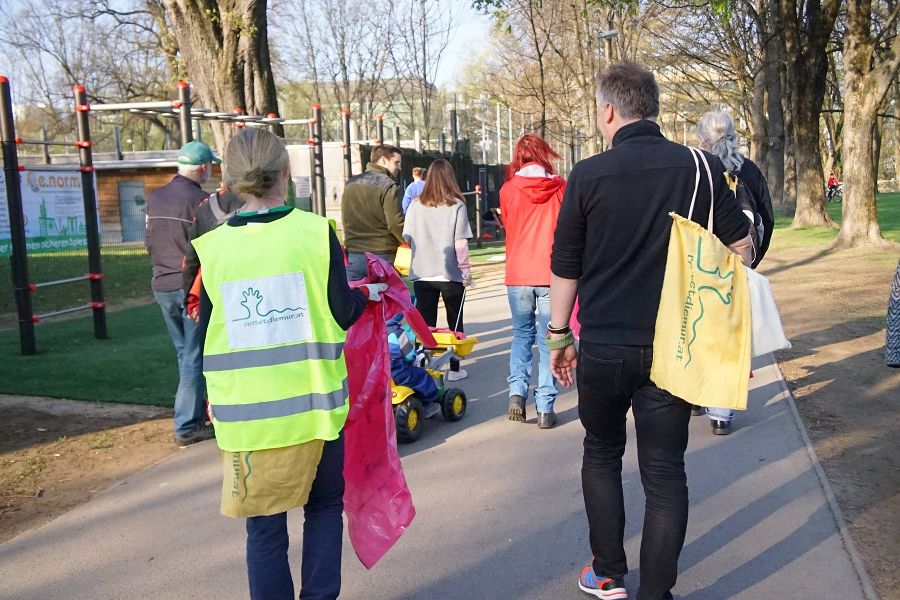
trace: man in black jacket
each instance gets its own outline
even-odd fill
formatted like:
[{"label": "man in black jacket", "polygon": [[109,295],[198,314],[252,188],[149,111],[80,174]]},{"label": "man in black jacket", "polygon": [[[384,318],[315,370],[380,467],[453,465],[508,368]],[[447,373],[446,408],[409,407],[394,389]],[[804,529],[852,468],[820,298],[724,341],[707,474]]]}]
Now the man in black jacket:
[{"label": "man in black jacket", "polygon": [[168,184],[150,193],[146,205],[146,219],[145,246],[150,254],[153,270],[151,285],[154,296],[161,309],[169,333],[176,351],[179,371],[179,382],[174,404],[174,439],[176,444],[185,445],[214,437],[213,427],[205,425],[205,385],[202,373],[202,356],[196,322],[187,316],[183,305],[185,296],[182,281],[182,268],[189,246],[189,232],[195,218],[197,206],[209,196],[201,187],[209,179],[212,164],[221,162],[204,143],[193,141],[183,146],[178,155],[179,172]]},{"label": "man in black jacket", "polygon": [[[625,519],[621,472],[626,440],[626,412],[632,408],[637,433],[638,461],[646,502],[641,552],[639,600],[666,600],[676,581],[678,559],[684,540],[689,510],[684,461],[691,405],[656,387],[649,377],[655,324],[662,286],[671,224],[670,210],[687,216],[698,172],[689,149],[665,139],[655,121],[659,111],[659,91],[653,74],[633,62],[613,64],[601,77],[598,89],[598,124],[611,150],[579,162],[571,172],[559,216],[551,262],[551,320],[548,328],[551,351],[551,370],[563,385],[572,385],[574,367],[578,366],[579,415],[585,430],[582,482],[594,562],[582,571],[579,588],[601,598],[627,599],[623,578],[628,571],[623,543]],[[748,223],[723,177],[724,169],[717,158],[707,155],[715,180],[714,234],[750,263]],[[706,224],[711,202],[709,187],[700,184],[693,219]],[[568,325],[577,291],[580,305],[581,343],[577,354]]]},{"label": "man in black jacket", "polygon": [[375,254],[392,263],[399,245],[404,243],[402,236],[404,217],[402,206],[403,189],[396,181],[401,162],[401,151],[397,147],[381,144],[373,148],[370,161],[364,172],[349,179],[345,186],[342,197],[341,213],[344,243],[348,258],[347,276],[351,281],[365,277],[367,268],[364,253],[369,252]]}]

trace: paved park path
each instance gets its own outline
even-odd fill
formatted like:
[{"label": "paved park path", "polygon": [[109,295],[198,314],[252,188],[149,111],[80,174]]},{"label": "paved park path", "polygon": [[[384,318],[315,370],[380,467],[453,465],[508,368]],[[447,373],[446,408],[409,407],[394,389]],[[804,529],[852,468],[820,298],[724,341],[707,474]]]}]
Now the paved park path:
[{"label": "paved park path", "polygon": [[[573,390],[559,396],[560,425],[551,431],[537,430],[532,404],[527,425],[508,422],[505,416],[509,315],[501,279],[495,274],[483,279],[466,304],[466,328],[482,340],[466,366],[470,377],[461,383],[470,398],[469,414],[458,424],[431,420],[417,443],[401,447],[404,465],[419,515],[395,548],[371,571],[364,570],[345,541],[343,596],[349,599],[587,599],[576,587],[576,576],[590,559],[580,485],[581,430]],[[831,505],[777,367],[769,360],[756,365],[750,412],[739,414],[732,436],[713,437],[706,417],[694,418],[687,458],[691,511],[676,597],[694,600],[753,599],[809,599],[874,600],[865,576],[855,566]],[[171,600],[196,599],[237,600],[247,597],[243,522],[218,515],[221,474],[214,441],[188,447],[159,465],[134,476],[43,527],[0,545],[0,597],[4,600]],[[643,501],[633,444],[628,446],[623,471],[628,512],[627,549],[633,571],[625,579],[634,599],[639,576],[637,568]],[[290,518],[295,568],[301,532],[302,512],[294,511]]]}]

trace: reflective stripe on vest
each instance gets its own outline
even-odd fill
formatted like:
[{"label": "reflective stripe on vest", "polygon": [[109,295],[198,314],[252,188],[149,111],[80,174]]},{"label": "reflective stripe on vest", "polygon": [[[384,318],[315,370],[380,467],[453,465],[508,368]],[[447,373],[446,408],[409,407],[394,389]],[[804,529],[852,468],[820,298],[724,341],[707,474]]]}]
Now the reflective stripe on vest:
[{"label": "reflective stripe on vest", "polygon": [[341,389],[326,393],[314,393],[283,399],[252,404],[234,405],[219,405],[211,404],[211,411],[217,421],[224,422],[244,422],[296,415],[313,410],[332,410],[343,406],[349,394],[348,382],[345,380]]},{"label": "reflective stripe on vest", "polygon": [[203,372],[210,372],[269,366],[307,360],[335,360],[341,357],[344,343],[306,343],[294,345],[229,353],[203,356]]}]

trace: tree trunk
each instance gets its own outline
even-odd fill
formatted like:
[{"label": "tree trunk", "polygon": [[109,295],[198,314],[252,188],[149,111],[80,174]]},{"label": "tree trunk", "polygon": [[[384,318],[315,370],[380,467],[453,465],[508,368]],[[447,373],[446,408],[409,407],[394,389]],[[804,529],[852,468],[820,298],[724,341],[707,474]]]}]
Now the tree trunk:
[{"label": "tree trunk", "polygon": [[780,75],[775,64],[771,69],[767,67],[767,139],[768,143],[767,162],[767,182],[774,207],[783,207],[785,202],[784,190],[785,186],[785,128],[780,79]]},{"label": "tree trunk", "polygon": [[894,144],[893,148],[894,154],[894,191],[900,192],[900,91],[895,97],[893,126],[894,140]]},{"label": "tree trunk", "polygon": [[766,173],[768,161],[767,127],[766,106],[766,81],[764,64],[761,60],[753,80],[753,96],[751,104],[751,157]]},{"label": "tree trunk", "polygon": [[[820,133],[818,115],[818,111],[803,110],[800,106],[811,106],[804,101],[799,107],[795,102],[794,109],[794,146],[793,150],[796,172],[796,208],[791,227],[796,228],[823,226],[828,227],[835,225],[827,211],[824,194],[824,180],[819,143]],[[800,97],[806,97],[805,93]]]},{"label": "tree trunk", "polygon": [[845,163],[841,229],[834,247],[880,246],[884,243],[877,220],[872,158],[873,149],[872,121],[878,104],[865,98],[866,91],[859,86],[859,73],[851,74],[850,61],[845,58],[846,69],[845,76],[845,104],[847,111],[845,115],[844,140]]},{"label": "tree trunk", "polygon": [[882,237],[877,219],[874,177],[878,166],[873,164],[874,150],[873,126],[876,122],[878,109],[896,75],[900,60],[896,55],[900,47],[900,41],[894,40],[893,56],[884,58],[873,66],[874,41],[871,30],[871,0],[848,5],[843,57],[844,65],[844,104],[845,110],[843,134],[845,161],[841,230],[833,246],[838,248],[889,245]]},{"label": "tree trunk", "polygon": [[786,45],[787,71],[787,84],[791,87],[790,100],[791,104],[793,148],[796,170],[796,210],[791,227],[833,226],[833,222],[825,209],[824,182],[819,144],[820,134],[819,118],[824,96],[828,64],[826,49],[836,18],[840,2],[833,0],[804,2],[800,16],[796,0],[781,0]]},{"label": "tree trunk", "polygon": [[[266,0],[165,0],[165,8],[174,31],[185,67],[200,104],[215,111],[229,111],[237,107],[252,115],[264,115],[271,112],[278,114],[276,91],[272,73],[267,35]],[[211,121],[217,147],[222,153],[233,132],[233,125]],[[279,125],[277,134],[284,135]]]},{"label": "tree trunk", "polygon": [[766,42],[763,65],[765,69],[767,100],[767,137],[768,141],[767,166],[767,181],[774,207],[783,208],[785,203],[785,127],[783,107],[782,80],[782,59],[784,52],[784,39],[780,9],[778,0],[768,0],[768,22],[769,37]]},{"label": "tree trunk", "polygon": [[883,135],[884,119],[877,116],[873,127],[873,153],[872,157],[873,171],[873,178],[874,192],[877,196],[879,192],[879,187],[878,183],[880,172],[881,155]]},{"label": "tree trunk", "polygon": [[891,191],[900,192],[900,78],[896,78],[891,88],[893,101],[890,103],[893,107],[893,118],[891,121],[892,125],[894,181]]},{"label": "tree trunk", "polygon": [[785,127],[784,150],[784,193],[783,212],[784,216],[792,216],[796,207],[797,185],[796,156],[794,142],[794,137],[791,133],[794,127],[793,113],[791,107],[791,86],[782,85],[782,91],[785,96],[782,104]]}]

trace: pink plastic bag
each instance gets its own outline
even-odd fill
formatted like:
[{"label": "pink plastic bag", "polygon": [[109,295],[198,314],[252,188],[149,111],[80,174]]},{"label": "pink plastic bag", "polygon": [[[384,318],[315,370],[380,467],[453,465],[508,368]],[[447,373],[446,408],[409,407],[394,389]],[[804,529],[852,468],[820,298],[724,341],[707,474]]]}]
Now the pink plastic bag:
[{"label": "pink plastic bag", "polygon": [[572,313],[570,319],[570,328],[573,334],[576,339],[580,339],[580,322],[578,318],[580,308],[579,303],[577,296],[576,297]]},{"label": "pink plastic bag", "polygon": [[387,283],[389,287],[382,295],[382,302],[370,303],[361,318],[349,329],[344,349],[347,367],[350,398],[350,410],[345,428],[344,501],[350,540],[359,559],[365,567],[371,569],[396,542],[414,519],[415,510],[399,457],[391,399],[390,378],[390,364],[385,317],[403,311],[409,323],[419,336],[430,334],[421,317],[412,305],[408,290],[392,266],[368,253],[368,277],[351,285],[379,282]]}]

